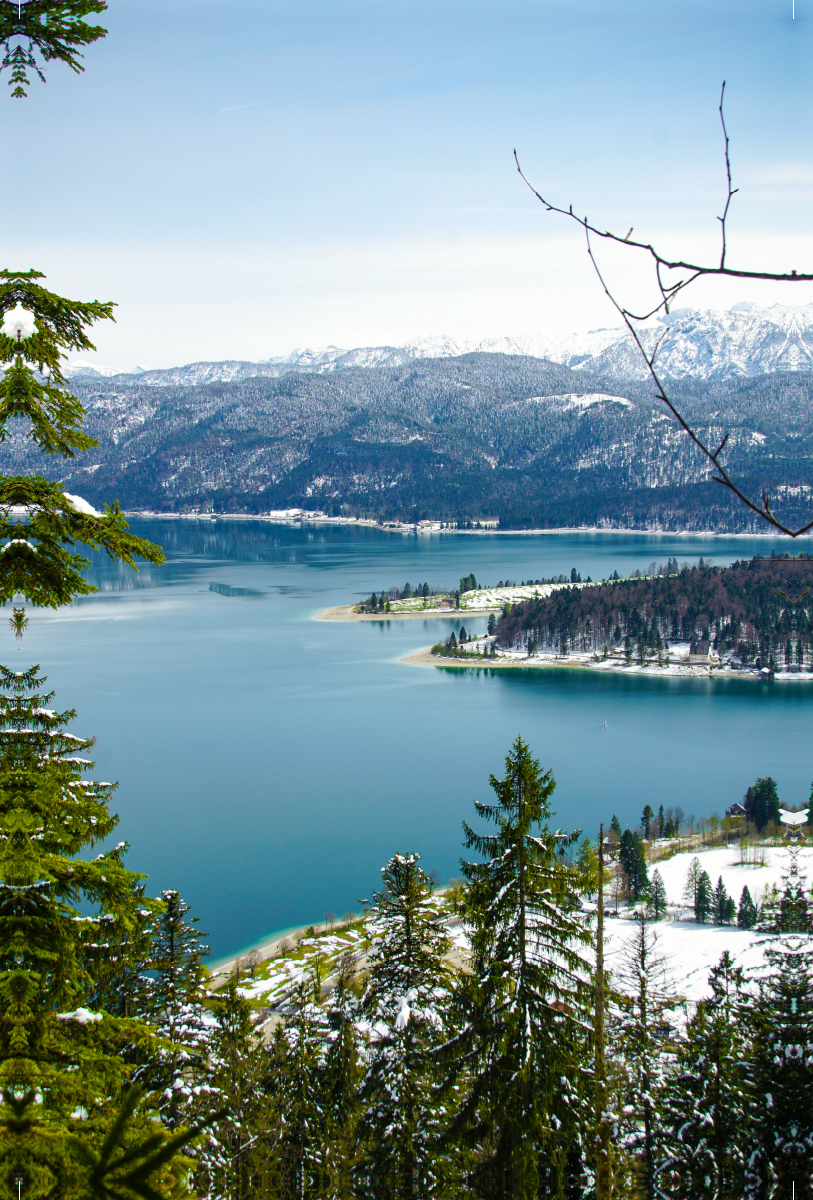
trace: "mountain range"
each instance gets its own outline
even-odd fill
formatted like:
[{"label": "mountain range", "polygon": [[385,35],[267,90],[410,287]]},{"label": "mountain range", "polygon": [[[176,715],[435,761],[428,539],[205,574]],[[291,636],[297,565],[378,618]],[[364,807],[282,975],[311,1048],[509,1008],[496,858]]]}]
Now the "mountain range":
[{"label": "mountain range", "polygon": [[[640,354],[623,326],[577,333],[546,332],[466,341],[444,336],[422,338],[399,346],[362,347],[348,350],[335,347],[295,350],[286,357],[254,362],[235,360],[194,363],[175,368],[152,370],[140,368],[120,373],[79,360],[70,367],[71,377],[88,379],[119,374],[151,386],[178,386],[237,381],[253,377],[274,377],[294,373],[327,373],[354,368],[393,367],[421,359],[455,358],[475,352],[540,358],[576,369],[611,376],[620,380],[642,380],[648,376]],[[751,377],[771,372],[813,370],[813,305],[759,307],[743,302],[729,311],[681,309],[646,327],[643,337],[650,348],[662,337],[657,362],[664,375],[678,380],[689,375],[697,379],[722,380]]]},{"label": "mountain range", "polygon": [[[88,411],[86,427],[100,445],[73,462],[53,464],[65,490],[97,506],[115,497],[129,511],[260,512],[296,508],[377,520],[474,522],[489,519],[513,528],[581,526],[743,531],[765,527],[711,479],[710,467],[655,395],[640,361],[616,328],[568,338],[556,335],[466,345],[446,338],[396,347],[298,352],[284,361],[200,363],[174,369],[113,374],[75,371],[72,386]],[[647,338],[661,337],[660,362],[672,396],[697,430],[715,445],[728,433],[725,456],[732,475],[753,495],[769,494],[776,513],[799,525],[813,502],[813,307],[756,309],[742,305],[728,313],[680,311],[646,333]],[[20,427],[0,446],[0,468],[27,471],[43,469]]]}]

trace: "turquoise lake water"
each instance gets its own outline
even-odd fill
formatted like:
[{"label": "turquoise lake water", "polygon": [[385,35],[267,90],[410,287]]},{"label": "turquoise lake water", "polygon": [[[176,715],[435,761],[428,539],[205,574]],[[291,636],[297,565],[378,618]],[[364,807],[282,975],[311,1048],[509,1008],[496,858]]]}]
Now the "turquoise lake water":
[{"label": "turquoise lake water", "polygon": [[[14,670],[38,661],[56,692],[55,706],[77,709],[76,732],[97,736],[95,777],[120,780],[114,803],[121,816],[118,836],[131,842],[129,865],[150,875],[149,893],[177,886],[199,917],[217,958],[244,947],[271,931],[349,911],[376,886],[380,866],[393,852],[417,850],[443,881],[458,873],[461,821],[473,819],[473,799],[489,797],[488,774],[500,774],[506,751],[518,732],[556,778],[555,806],[559,823],[593,832],[616,811],[623,824],[636,823],[645,804],[678,804],[697,816],[723,812],[759,774],[775,776],[781,799],[793,805],[807,799],[813,777],[813,686],[737,679],[685,680],[563,670],[465,671],[403,665],[399,658],[459,628],[459,618],[361,623],[316,622],[314,613],[408,581],[448,586],[471,571],[485,584],[578,571],[595,579],[675,556],[681,561],[709,557],[718,564],[789,546],[784,541],[620,534],[492,535],[465,534],[407,535],[356,527],[292,528],[252,522],[133,520],[134,530],[165,546],[167,565],[133,572],[100,562],[91,571],[102,593],[57,614],[35,612],[21,647],[6,633],[6,661]],[[484,629],[485,618],[464,618],[467,628]]]}]

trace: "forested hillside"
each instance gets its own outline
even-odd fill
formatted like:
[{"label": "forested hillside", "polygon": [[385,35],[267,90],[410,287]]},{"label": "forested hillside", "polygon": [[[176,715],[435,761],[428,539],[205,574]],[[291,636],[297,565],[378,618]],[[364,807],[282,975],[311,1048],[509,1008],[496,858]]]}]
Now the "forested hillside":
[{"label": "forested hillside", "polygon": [[732,650],[739,662],[778,668],[810,667],[813,662],[813,558],[758,558],[726,567],[698,566],[647,579],[611,581],[590,587],[558,589],[547,597],[516,604],[499,621],[496,631],[497,645],[517,647],[536,643],[538,648],[566,653],[571,650],[594,651],[623,646],[631,653],[662,651],[671,642],[710,643],[721,655]]},{"label": "forested hillside", "polygon": [[[537,359],[499,354],[473,354],[458,358],[428,359],[394,367],[352,368],[326,375],[292,374],[194,386],[148,386],[137,375],[74,382],[79,396],[88,409],[87,430],[103,443],[76,463],[59,463],[59,477],[67,489],[97,504],[114,495],[130,510],[256,512],[295,507],[381,519],[498,520],[505,527],[581,525],[740,530],[753,526],[750,516],[709,480],[709,469],[674,422],[651,402],[645,384],[622,383]],[[755,492],[766,486],[777,511],[792,520],[801,514],[813,483],[808,454],[813,430],[809,414],[810,376],[792,372],[727,383],[682,379],[673,392],[712,442],[730,432],[726,455],[734,474]],[[19,432],[5,443],[0,464],[31,470],[34,459]]]}]

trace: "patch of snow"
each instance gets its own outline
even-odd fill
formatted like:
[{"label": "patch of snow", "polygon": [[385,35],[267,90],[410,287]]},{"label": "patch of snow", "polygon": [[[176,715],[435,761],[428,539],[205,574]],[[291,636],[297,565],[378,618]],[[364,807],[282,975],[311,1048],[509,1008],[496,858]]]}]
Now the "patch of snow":
[{"label": "patch of snow", "polygon": [[103,1020],[103,1014],[99,1013],[95,1013],[83,1007],[80,1007],[71,1012],[57,1014],[58,1019],[63,1020],[73,1020],[83,1025]]},{"label": "patch of snow", "polygon": [[99,517],[101,514],[96,510],[86,501],[81,497],[72,495],[63,491],[63,495],[74,510],[84,515]]}]

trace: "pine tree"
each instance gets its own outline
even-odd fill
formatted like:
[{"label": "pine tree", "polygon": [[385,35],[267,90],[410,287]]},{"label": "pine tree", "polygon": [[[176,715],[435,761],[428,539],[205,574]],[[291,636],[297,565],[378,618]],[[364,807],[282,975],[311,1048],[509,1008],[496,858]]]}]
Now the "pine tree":
[{"label": "pine tree", "polygon": [[730,910],[731,906],[728,894],[721,876],[719,876],[717,884],[712,895],[712,902],[711,907],[713,922],[721,925],[730,923]]},{"label": "pine tree", "polygon": [[39,51],[43,61],[63,61],[77,73],[84,71],[79,61],[82,56],[77,47],[88,45],[105,36],[107,31],[99,26],[89,24],[81,19],[85,16],[106,11],[106,0],[33,0],[20,5],[10,5],[0,13],[0,43],[6,48],[0,71],[11,67],[12,98],[24,98],[29,81],[26,71],[31,70],[44,82],[45,76],[34,55],[35,50]]},{"label": "pine tree", "polygon": [[662,1127],[657,1183],[670,1195],[708,1200],[737,1200],[743,1195],[750,1106],[753,1095],[750,1084],[748,1008],[752,999],[745,989],[742,968],[735,967],[727,950],[709,976],[711,996],[702,1002],[688,1023],[685,1040],[679,1046],[676,1069],[666,1080],[659,1097]]},{"label": "pine tree", "polygon": [[470,1083],[452,1126],[468,1146],[478,1147],[477,1160],[469,1175],[475,1194],[517,1200],[564,1196],[579,1168],[585,1128],[592,1127],[592,1088],[588,1078],[591,1050],[586,1032],[592,999],[586,984],[588,973],[582,950],[591,937],[578,917],[578,875],[562,855],[578,836],[550,829],[550,798],[556,785],[551,772],[543,772],[520,737],[505,759],[505,777],[489,779],[498,801],[494,804],[474,802],[478,816],[498,826],[495,834],[478,834],[464,823],[465,844],[485,861],[461,863],[468,885],[461,910],[471,941],[472,973],[462,981],[464,1024],[449,1046],[454,1059],[448,1082],[465,1079]]},{"label": "pine tree", "polygon": [[316,1200],[320,1197],[324,1163],[322,1083],[326,1028],[325,1013],[313,1000],[314,980],[310,979],[299,982],[294,998],[294,1011],[277,1046],[279,1137],[276,1149],[276,1181],[274,1192],[282,1200]]},{"label": "pine tree", "polygon": [[647,905],[648,914],[655,920],[660,920],[666,913],[668,901],[665,886],[660,872],[656,869],[652,875]]},{"label": "pine tree", "polygon": [[212,1084],[221,1112],[210,1133],[195,1150],[196,1166],[194,1181],[199,1194],[217,1196],[227,1200],[249,1200],[265,1191],[271,1181],[272,1144],[279,1132],[273,1101],[269,1092],[269,1055],[258,1032],[250,1004],[240,995],[236,977],[232,976],[224,990],[213,999],[211,1009],[215,1024],[211,1034],[209,1050],[213,1067]]},{"label": "pine tree", "polygon": [[352,987],[356,964],[354,956],[347,952],[340,961],[338,978],[327,1013],[328,1029],[322,1088],[322,1108],[324,1127],[323,1200],[350,1200],[353,1195],[353,1177],[357,1160],[355,1149],[360,1108],[359,1091],[362,1075],[360,1039],[355,1024],[358,1006]]},{"label": "pine tree", "polygon": [[132,937],[141,935],[145,917],[155,906],[141,897],[140,876],[123,867],[124,842],[86,862],[80,856],[83,850],[110,838],[119,819],[107,807],[114,786],[83,779],[83,769],[93,764],[79,755],[94,743],[64,731],[75,712],[56,712],[49,707],[54,694],[45,694],[35,668],[18,675],[0,667],[0,982],[0,1084],[6,1102],[35,1092],[43,1098],[37,1114],[47,1158],[38,1164],[44,1181],[66,1171],[74,1154],[60,1137],[73,1111],[84,1111],[83,1132],[90,1143],[101,1138],[110,1125],[110,1108],[133,1075],[133,1045],[139,1059],[154,1045],[150,1029],[137,1019],[114,1017],[92,1007],[113,975],[121,971]]},{"label": "pine tree", "polygon": [[432,900],[433,886],[419,866],[419,854],[395,855],[382,870],[383,889],[374,895],[368,983],[360,1007],[370,1027],[369,1064],[360,1089],[362,1112],[359,1124],[360,1161],[356,1171],[359,1192],[376,1200],[403,1200],[436,1194],[439,1188],[437,1139],[444,1109],[431,1088],[437,1073],[437,1056],[432,1053],[443,1041],[444,1011],[449,999],[448,974],[444,961],[450,945],[440,913]]},{"label": "pine tree", "polygon": [[713,911],[713,892],[710,879],[706,871],[702,870],[698,877],[694,907],[696,920],[703,924]]},{"label": "pine tree", "polygon": [[625,1193],[651,1200],[656,1196],[655,1173],[657,1134],[657,1114],[655,1094],[662,1084],[666,1068],[667,1033],[669,1012],[680,1001],[672,984],[667,961],[659,948],[657,935],[649,929],[644,915],[639,913],[636,918],[637,930],[623,950],[613,980],[616,998],[613,1026],[617,1086],[619,1090],[620,1140],[629,1157],[630,1168]]},{"label": "pine tree", "polygon": [[737,923],[740,928],[745,929],[753,928],[757,922],[758,916],[757,910],[747,885],[744,885],[741,896],[737,913]]},{"label": "pine tree", "polygon": [[213,1090],[209,1085],[208,1036],[204,1018],[204,1003],[206,999],[205,974],[200,958],[210,952],[201,941],[203,935],[195,927],[199,918],[188,919],[189,907],[174,888],[161,892],[161,907],[154,918],[149,966],[151,976],[144,1001],[143,1012],[161,1039],[160,1047],[140,1076],[160,1095],[159,1110],[163,1121],[172,1132],[215,1106]]},{"label": "pine tree", "polygon": [[648,881],[645,847],[640,835],[634,831],[626,830],[621,837],[619,852],[619,859],[626,872],[633,897],[636,901],[647,891]]}]

